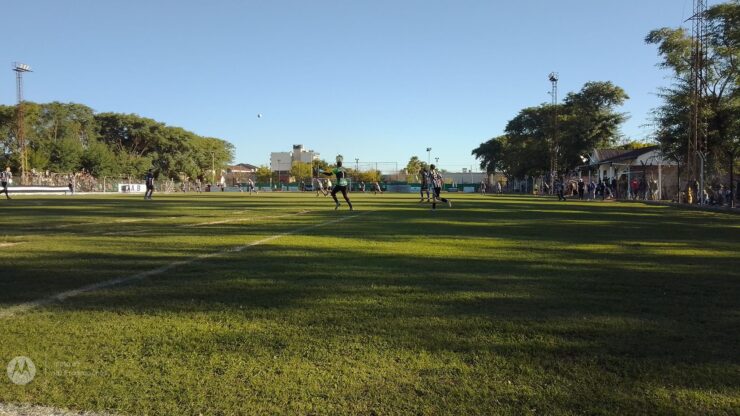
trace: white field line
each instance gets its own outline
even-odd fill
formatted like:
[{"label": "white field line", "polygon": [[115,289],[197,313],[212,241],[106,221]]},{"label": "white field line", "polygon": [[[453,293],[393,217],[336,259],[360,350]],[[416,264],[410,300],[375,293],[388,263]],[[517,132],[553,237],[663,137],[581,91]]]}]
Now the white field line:
[{"label": "white field line", "polygon": [[84,293],[96,291],[121,284],[145,279],[153,276],[158,275],[177,267],[194,263],[199,261],[221,256],[231,253],[237,253],[249,248],[269,242],[283,237],[307,231],[313,229],[347,220],[371,212],[371,210],[360,214],[340,218],[278,234],[252,242],[248,244],[234,247],[217,252],[199,255],[185,260],[176,261],[162,266],[158,268],[128,276],[113,279],[85,286],[75,289],[66,291],[47,297],[9,307],[0,310],[0,319],[10,318],[18,314],[23,313],[54,302],[60,302]]},{"label": "white field line", "polygon": [[0,243],[0,248],[11,247],[17,245],[25,243],[23,242],[11,242],[9,243]]},{"label": "white field line", "polygon": [[26,404],[22,405],[6,404],[0,403],[0,416],[113,416],[113,414],[109,413],[80,412],[57,408],[40,406],[28,405]]}]

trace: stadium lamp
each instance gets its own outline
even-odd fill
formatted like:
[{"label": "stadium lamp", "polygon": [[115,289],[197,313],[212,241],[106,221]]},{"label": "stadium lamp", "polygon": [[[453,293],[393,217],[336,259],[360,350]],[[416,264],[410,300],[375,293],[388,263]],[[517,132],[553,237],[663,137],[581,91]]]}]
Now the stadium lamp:
[{"label": "stadium lamp", "polygon": [[17,72],[32,72],[30,65],[21,63],[19,62],[13,62],[13,70]]}]

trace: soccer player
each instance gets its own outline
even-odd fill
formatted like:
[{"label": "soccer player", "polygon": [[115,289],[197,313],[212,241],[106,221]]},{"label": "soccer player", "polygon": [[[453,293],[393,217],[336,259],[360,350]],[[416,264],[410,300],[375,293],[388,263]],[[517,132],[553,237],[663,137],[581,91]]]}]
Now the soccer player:
[{"label": "soccer player", "polygon": [[248,181],[248,186],[249,194],[252,195],[253,190],[256,194],[255,188],[255,184],[252,178],[249,178]]},{"label": "soccer player", "polygon": [[383,192],[379,183],[380,182],[375,181],[373,184],[373,194],[380,193],[382,194]]},{"label": "soccer player", "polygon": [[421,173],[421,180],[420,199],[419,203],[424,202],[424,193],[426,193],[426,201],[429,202],[430,200],[430,196],[429,187],[431,183],[431,175],[428,168],[424,167]]},{"label": "soccer player", "polygon": [[436,210],[436,204],[437,200],[447,203],[450,208],[452,205],[451,201],[447,199],[440,196],[441,190],[443,183],[443,179],[440,173],[436,169],[435,164],[430,165],[430,170],[431,182],[433,186],[434,196],[432,202],[432,210]]},{"label": "soccer player", "polygon": [[154,179],[153,170],[149,169],[146,176],[146,185],[145,200],[151,200],[154,188]]},{"label": "soccer player", "polygon": [[345,201],[346,201],[349,207],[350,211],[352,211],[353,207],[348,196],[347,191],[347,187],[348,183],[346,170],[342,166],[342,162],[338,159],[336,167],[329,172],[323,172],[323,174],[327,176],[336,175],[337,180],[337,184],[332,188],[331,195],[335,202],[335,210],[339,208],[340,204],[336,196],[337,192],[341,192]]},{"label": "soccer player", "polygon": [[10,167],[6,167],[5,171],[0,172],[0,185],[2,188],[2,190],[0,190],[0,193],[5,193],[7,199],[13,199],[9,197],[8,190],[8,184],[12,179],[12,174],[11,169]]},{"label": "soccer player", "polygon": [[324,195],[325,196],[327,196],[327,194],[324,188],[323,180],[320,178],[316,178],[316,185],[317,183],[316,190],[316,196],[318,197],[320,193]]}]

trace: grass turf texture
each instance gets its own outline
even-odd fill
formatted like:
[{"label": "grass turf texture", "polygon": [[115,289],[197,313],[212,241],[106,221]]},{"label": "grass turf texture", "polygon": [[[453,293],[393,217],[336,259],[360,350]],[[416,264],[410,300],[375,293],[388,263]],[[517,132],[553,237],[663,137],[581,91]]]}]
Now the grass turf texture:
[{"label": "grass turf texture", "polygon": [[[0,309],[97,282],[131,275],[208,253],[225,252],[220,256],[195,261],[147,279],[87,294],[0,320],[0,369],[16,356],[29,356],[37,366],[36,378],[26,386],[14,385],[1,373],[0,402],[31,403],[75,409],[145,414],[734,414],[740,407],[740,260],[740,216],[625,203],[558,203],[552,199],[451,194],[455,205],[432,212],[413,195],[351,195],[357,212],[334,211],[332,200],[310,194],[215,194],[155,195],[153,202],[132,196],[21,197],[0,203],[3,220],[0,243]],[[235,252],[225,250],[346,216],[346,221],[308,229]]]}]

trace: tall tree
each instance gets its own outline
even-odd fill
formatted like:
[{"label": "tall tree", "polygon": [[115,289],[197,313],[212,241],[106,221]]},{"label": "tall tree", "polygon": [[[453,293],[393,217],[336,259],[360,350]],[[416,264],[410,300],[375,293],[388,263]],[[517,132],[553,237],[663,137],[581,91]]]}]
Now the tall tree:
[{"label": "tall tree", "polygon": [[408,175],[414,176],[418,180],[417,175],[418,177],[419,172],[427,167],[427,163],[420,160],[418,156],[412,156],[407,164],[406,169]]},{"label": "tall tree", "polygon": [[269,167],[263,165],[263,166],[258,167],[255,174],[256,178],[259,183],[268,183],[272,177],[272,173]]},{"label": "tall tree", "polygon": [[502,152],[504,147],[505,136],[500,136],[499,137],[495,137],[483,143],[478,147],[472,150],[471,154],[477,158],[480,162],[480,169],[485,170],[487,173],[492,174],[503,170],[502,160],[503,156]]},{"label": "tall tree", "polygon": [[[707,25],[705,68],[703,83],[706,87],[704,99],[701,103],[703,110],[702,117],[705,121],[704,130],[706,134],[707,167],[711,175],[719,175],[724,171],[736,169],[738,154],[740,150],[739,118],[740,110],[740,70],[737,65],[740,60],[740,0],[734,0],[708,8],[705,17]],[[664,28],[650,31],[645,39],[646,43],[657,45],[661,61],[658,66],[671,70],[674,78],[673,86],[659,90],[664,103],[653,112],[657,128],[655,134],[665,154],[682,163],[688,154],[689,126],[692,104],[691,95],[692,53],[693,43],[690,34],[683,28]]]},{"label": "tall tree", "polygon": [[[480,167],[490,173],[499,170],[512,177],[535,176],[543,175],[550,170],[551,148],[557,147],[557,163],[561,171],[568,171],[582,163],[580,157],[595,147],[613,144],[620,135],[619,127],[626,119],[625,115],[616,111],[616,107],[623,104],[628,97],[624,90],[610,82],[588,82],[577,92],[568,94],[563,103],[556,106],[546,104],[521,110],[505,127],[504,135],[493,138],[483,143],[471,152],[480,162]],[[557,113],[557,141],[553,143],[555,119]]]}]

